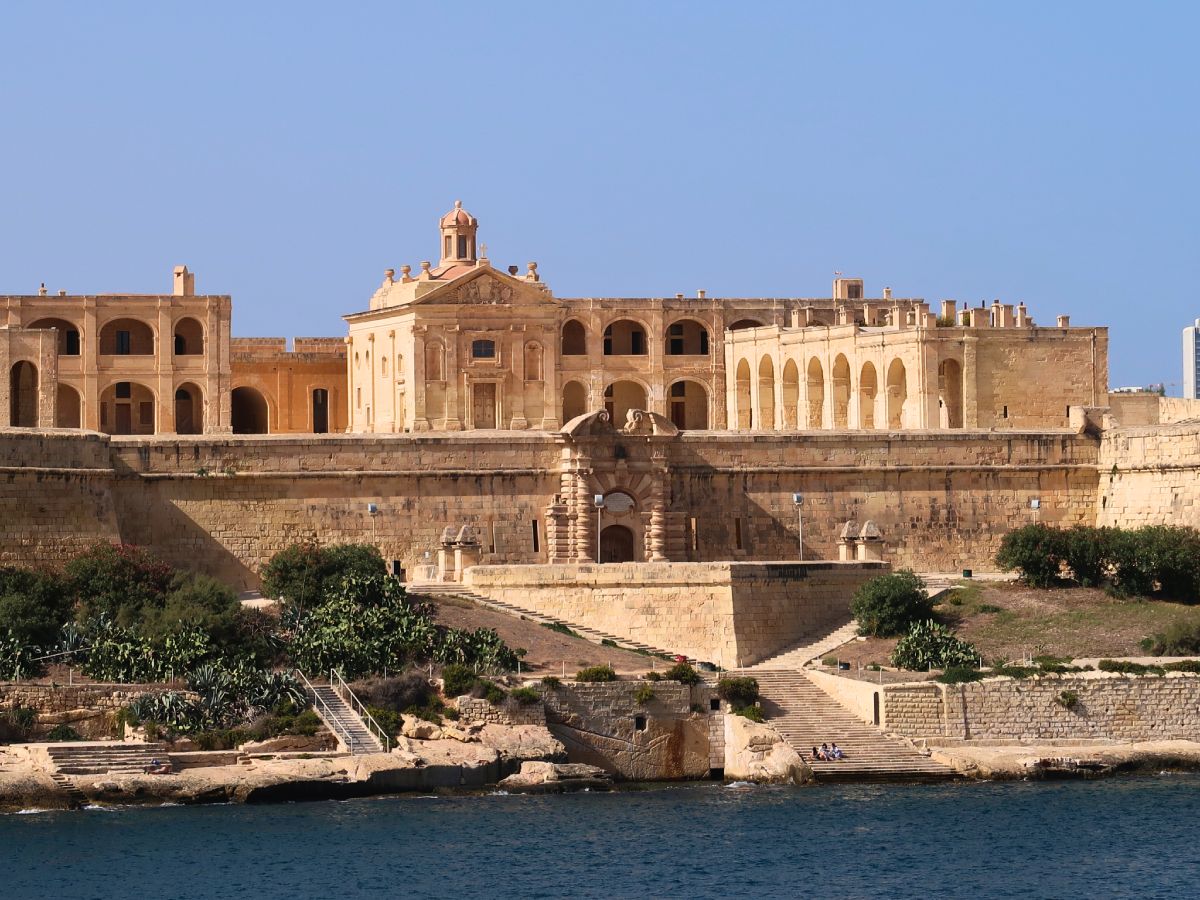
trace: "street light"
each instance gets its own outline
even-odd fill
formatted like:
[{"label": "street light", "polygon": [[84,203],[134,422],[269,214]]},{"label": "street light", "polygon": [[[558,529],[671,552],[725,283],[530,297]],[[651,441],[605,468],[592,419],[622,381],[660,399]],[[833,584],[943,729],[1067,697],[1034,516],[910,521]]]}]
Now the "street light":
[{"label": "street light", "polygon": [[601,525],[601,515],[605,505],[605,497],[601,494],[594,494],[593,498],[593,502],[597,512],[597,532],[596,537],[597,545],[596,562],[601,564],[601,543],[600,539]]},{"label": "street light", "polygon": [[803,533],[802,508],[803,504],[803,494],[795,491],[792,495],[792,500],[797,510],[798,522],[799,544],[799,560],[804,562]]},{"label": "street light", "polygon": [[378,508],[376,504],[372,502],[367,503],[367,512],[370,517],[372,526],[372,543],[374,544],[376,539],[375,532],[375,518],[378,513]]}]

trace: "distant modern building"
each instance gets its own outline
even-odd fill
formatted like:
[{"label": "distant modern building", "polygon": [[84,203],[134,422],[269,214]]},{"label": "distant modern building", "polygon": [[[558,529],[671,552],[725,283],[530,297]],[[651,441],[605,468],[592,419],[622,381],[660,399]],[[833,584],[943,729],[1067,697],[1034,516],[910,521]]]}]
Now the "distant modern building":
[{"label": "distant modern building", "polygon": [[1192,326],[1184,327],[1183,332],[1183,396],[1188,399],[1200,399],[1200,317]]}]

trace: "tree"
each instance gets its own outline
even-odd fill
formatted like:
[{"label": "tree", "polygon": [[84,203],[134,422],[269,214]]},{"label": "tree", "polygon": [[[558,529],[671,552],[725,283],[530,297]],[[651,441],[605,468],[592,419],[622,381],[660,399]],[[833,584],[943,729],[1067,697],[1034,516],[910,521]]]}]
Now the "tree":
[{"label": "tree", "polygon": [[360,544],[344,544],[322,547],[315,543],[301,543],[292,545],[276,553],[262,570],[262,590],[265,595],[280,600],[287,605],[303,610],[319,607],[347,576],[369,577],[386,575],[386,566],[377,548]]},{"label": "tree", "polygon": [[69,592],[77,599],[79,617],[84,620],[104,615],[126,628],[140,623],[145,608],[161,608],[175,576],[174,570],[142,548],[131,545],[99,542],[65,565],[65,577]]},{"label": "tree", "polygon": [[0,631],[6,630],[19,642],[45,648],[53,646],[63,624],[72,617],[73,600],[62,580],[55,575],[0,566]]},{"label": "tree", "polygon": [[894,573],[873,578],[861,585],[854,595],[851,606],[852,614],[859,624],[859,634],[887,637],[903,634],[915,622],[929,617],[932,613],[932,602],[925,592],[923,582],[910,570],[900,570]]}]

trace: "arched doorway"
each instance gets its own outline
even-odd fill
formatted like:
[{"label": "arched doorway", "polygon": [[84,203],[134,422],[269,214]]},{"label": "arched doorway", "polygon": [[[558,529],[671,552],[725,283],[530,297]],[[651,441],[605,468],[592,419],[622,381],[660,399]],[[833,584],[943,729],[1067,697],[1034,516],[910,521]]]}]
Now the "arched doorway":
[{"label": "arched doorway", "polygon": [[688,380],[680,380],[672,384],[669,389],[670,417],[673,424],[678,428],[684,430],[702,430],[708,428],[708,392],[702,383]]},{"label": "arched doorway", "polygon": [[849,427],[849,406],[851,394],[851,376],[848,361],[844,355],[839,354],[835,359],[831,374],[832,378],[832,415],[834,428],[845,429]]},{"label": "arched doorway", "polygon": [[262,394],[253,387],[238,387],[231,392],[231,421],[233,434],[265,434],[269,432],[268,404]]},{"label": "arched doorway", "polygon": [[775,390],[774,365],[770,356],[763,356],[759,365],[758,408],[758,427],[762,429],[775,429]]},{"label": "arched doorway", "polygon": [[10,409],[9,422],[14,427],[36,427],[38,423],[38,370],[32,363],[22,360],[14,364],[10,371]]},{"label": "arched doorway", "polygon": [[100,430],[113,435],[147,435],[156,433],[156,395],[146,386],[135,382],[121,381],[109,385],[100,393]]},{"label": "arched doorway", "polygon": [[939,364],[940,419],[942,428],[963,428],[963,389],[961,365],[955,359],[946,359]]},{"label": "arched doorway", "polygon": [[585,413],[587,405],[587,392],[584,385],[576,381],[571,381],[564,384],[562,403],[562,422],[565,423]]},{"label": "arched doorway", "polygon": [[863,429],[873,429],[875,425],[875,406],[878,387],[876,370],[872,363],[866,361],[862,368],[859,381],[859,427]]},{"label": "arched doorway", "polygon": [[[312,413],[313,433],[329,433],[329,411],[328,390],[324,388],[317,388],[312,391]],[[399,423],[403,422],[402,413],[396,418]]]},{"label": "arched doorway", "polygon": [[898,429],[904,427],[904,415],[907,396],[906,370],[902,361],[897,358],[892,361],[887,370],[887,423],[889,429]]},{"label": "arched doorway", "polygon": [[782,377],[782,411],[783,427],[787,429],[794,429],[798,427],[799,385],[798,366],[794,360],[790,359],[785,364]]},{"label": "arched doorway", "polygon": [[189,382],[179,386],[174,395],[175,407],[175,432],[182,435],[203,433],[203,400],[201,391],[199,387]]},{"label": "arched doorway", "polygon": [[646,391],[638,382],[626,381],[617,381],[607,387],[604,394],[605,402],[605,407],[610,416],[610,420],[616,427],[620,427],[625,423],[628,411],[632,409],[647,410],[647,398]]},{"label": "arched doorway", "polygon": [[80,428],[82,420],[81,403],[80,393],[68,385],[60,383],[57,388],[55,426],[61,428]]},{"label": "arched doorway", "polygon": [[751,397],[751,376],[749,362],[744,358],[739,361],[736,370],[736,427],[741,430],[750,430],[753,426],[753,415]]},{"label": "arched doorway", "polygon": [[623,525],[613,524],[604,527],[600,534],[600,563],[615,563],[635,561],[635,544],[633,530]]},{"label": "arched doorway", "polygon": [[813,356],[807,367],[806,377],[808,414],[807,419],[807,427],[811,429],[819,429],[823,427],[824,402],[824,382],[823,369],[818,359]]}]

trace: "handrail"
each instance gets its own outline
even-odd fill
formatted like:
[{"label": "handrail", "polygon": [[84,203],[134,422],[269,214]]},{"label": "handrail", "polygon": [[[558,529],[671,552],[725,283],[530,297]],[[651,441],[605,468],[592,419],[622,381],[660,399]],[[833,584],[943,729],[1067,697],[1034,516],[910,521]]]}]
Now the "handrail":
[{"label": "handrail", "polygon": [[390,752],[390,738],[346,683],[338,671],[331,668],[330,673],[330,685],[344,701],[348,703],[380,741],[385,752]]},{"label": "handrail", "polygon": [[309,680],[300,669],[296,668],[294,672],[302,682],[308,695],[312,699],[314,706],[318,706],[326,713],[322,717],[327,725],[337,732],[341,738],[346,744],[352,756],[355,755],[356,741],[353,735],[345,726],[340,724],[338,719],[317,692]]}]

